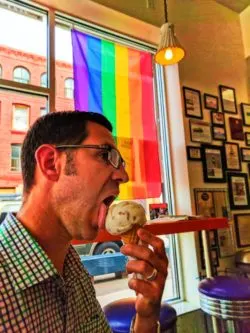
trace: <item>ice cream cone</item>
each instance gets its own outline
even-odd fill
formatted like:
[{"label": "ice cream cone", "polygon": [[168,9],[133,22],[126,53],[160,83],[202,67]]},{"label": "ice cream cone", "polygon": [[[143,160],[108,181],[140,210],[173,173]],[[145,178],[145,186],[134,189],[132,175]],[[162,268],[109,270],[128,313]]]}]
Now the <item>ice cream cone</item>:
[{"label": "ice cream cone", "polygon": [[126,232],[121,235],[121,238],[124,244],[137,244],[139,240],[139,238],[137,234],[137,230],[142,226],[138,225],[137,225],[133,227],[133,228]]}]

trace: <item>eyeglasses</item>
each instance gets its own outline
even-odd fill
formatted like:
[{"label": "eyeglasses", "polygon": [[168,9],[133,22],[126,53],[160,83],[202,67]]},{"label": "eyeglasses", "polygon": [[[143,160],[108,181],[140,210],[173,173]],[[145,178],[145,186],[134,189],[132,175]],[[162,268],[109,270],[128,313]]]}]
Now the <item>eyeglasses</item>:
[{"label": "eyeglasses", "polygon": [[54,147],[58,149],[75,149],[79,148],[96,149],[102,150],[107,154],[103,154],[102,158],[103,158],[105,162],[110,163],[114,168],[119,169],[121,165],[122,166],[125,168],[125,162],[120,153],[118,150],[109,145],[58,145]]}]

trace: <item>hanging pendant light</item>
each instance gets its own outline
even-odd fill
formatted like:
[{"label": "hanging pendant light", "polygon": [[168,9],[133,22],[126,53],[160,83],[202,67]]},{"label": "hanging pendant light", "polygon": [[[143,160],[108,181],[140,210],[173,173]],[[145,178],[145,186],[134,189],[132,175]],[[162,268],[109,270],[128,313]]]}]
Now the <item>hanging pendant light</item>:
[{"label": "hanging pendant light", "polygon": [[168,22],[167,13],[167,8],[166,1],[168,0],[163,0],[164,2],[165,22],[167,22],[163,24],[161,28],[161,37],[159,46],[156,54],[155,55],[155,62],[161,65],[171,65],[179,62],[185,55],[185,51],[184,51],[175,35],[174,29],[174,25]]}]

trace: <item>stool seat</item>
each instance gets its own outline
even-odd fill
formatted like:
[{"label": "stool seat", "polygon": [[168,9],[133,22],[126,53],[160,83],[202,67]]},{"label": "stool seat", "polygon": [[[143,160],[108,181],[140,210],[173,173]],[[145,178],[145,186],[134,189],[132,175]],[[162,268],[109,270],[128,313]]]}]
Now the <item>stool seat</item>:
[{"label": "stool seat", "polygon": [[[103,308],[104,312],[111,328],[114,333],[128,333],[130,328],[131,322],[136,313],[135,306],[135,298],[126,298],[124,299],[118,300],[110,303]],[[175,325],[177,317],[175,309],[169,305],[164,302],[161,306],[160,317],[161,331],[165,331],[172,328]]]},{"label": "stool seat", "polygon": [[199,286],[199,292],[210,297],[226,300],[235,301],[240,301],[244,300],[249,301],[250,299],[250,280],[246,278],[242,277],[236,277],[238,278],[227,276],[216,276],[218,277],[204,279]]},{"label": "stool seat", "polygon": [[204,279],[199,286],[200,299],[201,305],[201,309],[205,312],[218,318],[221,318],[227,320],[243,320],[250,319],[250,280],[246,278],[240,277],[220,276],[216,276],[218,277]]}]

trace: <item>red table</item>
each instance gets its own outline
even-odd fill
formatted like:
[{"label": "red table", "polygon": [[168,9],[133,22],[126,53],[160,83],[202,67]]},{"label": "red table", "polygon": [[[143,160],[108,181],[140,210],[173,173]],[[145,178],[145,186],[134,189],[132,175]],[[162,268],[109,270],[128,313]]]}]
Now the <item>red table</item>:
[{"label": "red table", "polygon": [[[229,227],[227,218],[195,218],[180,220],[176,217],[175,220],[168,221],[167,217],[165,222],[162,218],[160,222],[154,221],[149,221],[144,227],[152,233],[156,235],[164,235],[180,233],[188,232],[201,231],[202,233],[202,239],[204,252],[206,271],[207,278],[212,276],[211,264],[211,260],[210,256],[208,239],[206,231],[208,230],[215,229],[225,228]],[[93,242],[103,242],[119,240],[121,236],[115,236],[111,235],[105,230],[100,230],[97,237]],[[72,244],[77,244],[88,243],[88,241],[80,241],[74,240]]]}]

